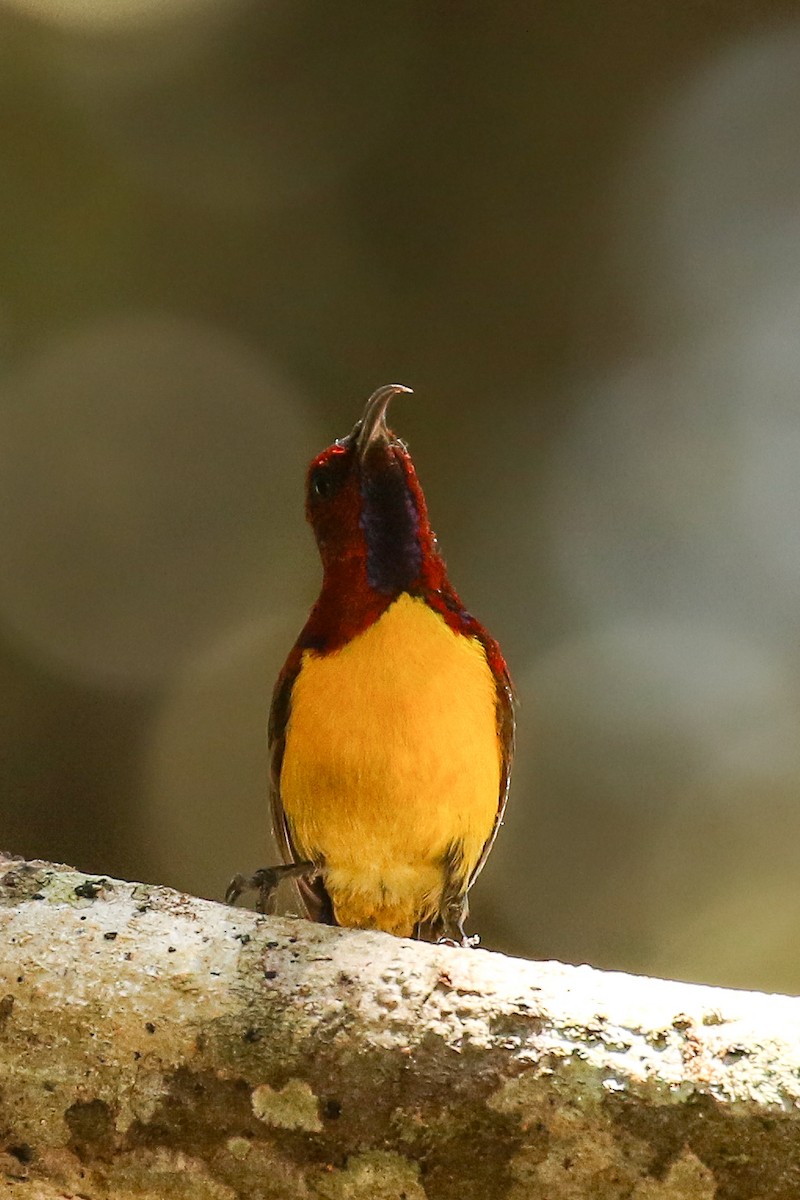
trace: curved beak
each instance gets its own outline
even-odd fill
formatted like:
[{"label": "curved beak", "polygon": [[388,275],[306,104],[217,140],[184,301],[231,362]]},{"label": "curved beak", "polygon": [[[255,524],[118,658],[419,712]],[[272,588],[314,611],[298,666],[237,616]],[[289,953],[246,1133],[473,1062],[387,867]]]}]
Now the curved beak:
[{"label": "curved beak", "polygon": [[394,395],[401,393],[412,394],[412,389],[400,384],[389,384],[378,388],[368,400],[361,420],[356,428],[356,451],[359,459],[363,459],[369,447],[379,440],[388,441],[388,429],[385,418],[389,403]]}]

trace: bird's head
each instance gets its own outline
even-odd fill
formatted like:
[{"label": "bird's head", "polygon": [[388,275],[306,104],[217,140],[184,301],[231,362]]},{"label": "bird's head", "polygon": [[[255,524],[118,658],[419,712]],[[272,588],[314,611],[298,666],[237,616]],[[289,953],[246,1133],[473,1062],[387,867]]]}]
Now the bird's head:
[{"label": "bird's head", "polygon": [[373,592],[389,596],[419,585],[431,560],[437,559],[435,538],[430,527],[424,497],[406,445],[395,436],[386,424],[387,407],[394,395],[411,392],[409,388],[394,384],[379,388],[368,400],[362,417],[348,436],[335,442],[312,461],[307,475],[306,512],[314,531],[326,576],[357,573]]}]

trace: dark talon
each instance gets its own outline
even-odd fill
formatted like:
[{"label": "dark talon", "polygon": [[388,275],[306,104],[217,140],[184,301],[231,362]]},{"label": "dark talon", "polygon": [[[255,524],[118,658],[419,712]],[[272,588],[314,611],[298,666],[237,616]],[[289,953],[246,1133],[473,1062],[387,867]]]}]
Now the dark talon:
[{"label": "dark talon", "polygon": [[480,942],[480,935],[466,935],[464,925],[469,913],[468,897],[460,889],[449,892],[445,891],[438,919],[434,923],[432,933],[438,933],[437,944],[447,945],[462,948],[476,948]]},{"label": "dark talon", "polygon": [[445,936],[438,938],[436,944],[457,948],[465,948],[470,949],[479,947],[480,941],[480,936],[476,934],[471,935],[467,935],[461,931],[460,938],[456,938]]},{"label": "dark talon", "polygon": [[230,881],[225,894],[225,902],[233,906],[241,895],[249,891],[258,891],[259,897],[256,906],[257,911],[263,915],[272,915],[274,911],[274,902],[278,886],[283,879],[312,874],[316,869],[315,864],[308,862],[301,862],[281,865],[257,870],[252,876],[248,877],[238,874]]}]

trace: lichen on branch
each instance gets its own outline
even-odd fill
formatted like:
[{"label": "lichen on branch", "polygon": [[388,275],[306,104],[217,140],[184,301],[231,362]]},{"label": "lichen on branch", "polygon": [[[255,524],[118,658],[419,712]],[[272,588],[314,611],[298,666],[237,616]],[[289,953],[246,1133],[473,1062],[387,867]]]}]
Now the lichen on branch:
[{"label": "lichen on branch", "polygon": [[789,1200],[800,1195],[800,1000],[672,983],[408,941],[381,934],[331,929],[295,920],[262,917],[163,889],[0,856],[0,1196],[141,1200],[503,1200],[713,1200]]}]

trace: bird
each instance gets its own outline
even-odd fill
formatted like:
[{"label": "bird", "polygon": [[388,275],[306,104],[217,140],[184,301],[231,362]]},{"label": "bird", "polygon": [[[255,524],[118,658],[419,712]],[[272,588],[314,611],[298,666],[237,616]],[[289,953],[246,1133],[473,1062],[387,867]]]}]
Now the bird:
[{"label": "bird", "polygon": [[449,579],[408,447],[386,424],[389,402],[412,389],[391,383],[372,393],[355,428],[312,460],[306,479],[306,515],[316,538],[324,572],[319,596],[275,684],[268,726],[272,822],[283,864],[232,879],[225,897],[232,904],[246,890],[258,890],[258,911],[273,912],[278,883],[293,878],[308,918],[322,923],[469,946],[480,940],[465,933],[469,890],[485,863],[503,819],[508,796],[515,732],[513,685],[499,645],[463,605]]}]

